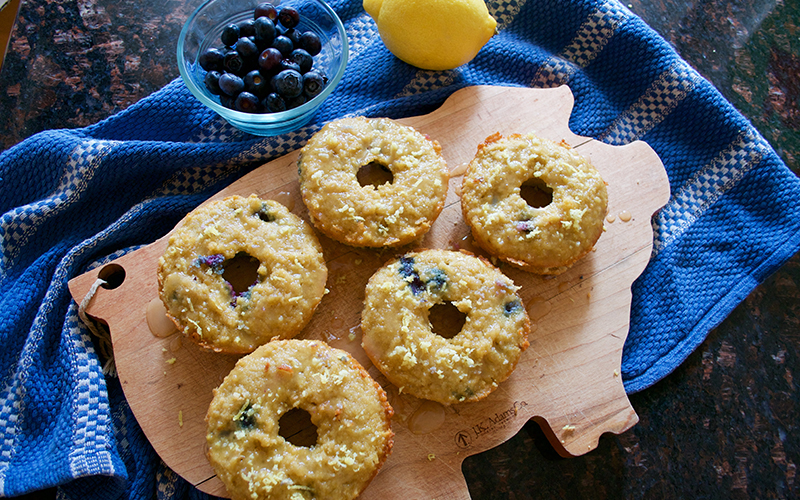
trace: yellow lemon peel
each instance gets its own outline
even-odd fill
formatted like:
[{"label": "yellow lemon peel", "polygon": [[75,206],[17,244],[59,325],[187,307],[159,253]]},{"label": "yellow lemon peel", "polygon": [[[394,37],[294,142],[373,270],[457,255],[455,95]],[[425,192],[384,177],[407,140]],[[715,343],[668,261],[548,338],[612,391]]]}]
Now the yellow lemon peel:
[{"label": "yellow lemon peel", "polygon": [[380,36],[387,48],[400,59],[414,66],[428,70],[444,70],[453,69],[471,61],[496,32],[497,22],[489,13],[484,0],[363,0],[362,4],[365,10],[376,22]]}]

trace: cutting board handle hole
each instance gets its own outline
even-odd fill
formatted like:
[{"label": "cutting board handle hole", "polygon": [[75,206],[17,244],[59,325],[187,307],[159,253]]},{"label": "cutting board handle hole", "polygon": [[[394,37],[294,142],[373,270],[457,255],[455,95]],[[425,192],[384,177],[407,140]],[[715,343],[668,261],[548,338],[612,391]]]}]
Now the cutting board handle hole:
[{"label": "cutting board handle hole", "polygon": [[356,174],[357,180],[362,187],[370,186],[376,188],[384,184],[391,184],[394,179],[391,170],[385,166],[377,162],[373,161],[361,167]]},{"label": "cutting board handle hole", "polygon": [[446,339],[450,339],[456,336],[462,329],[466,320],[466,315],[458,310],[456,306],[449,302],[434,304],[429,310],[429,320],[432,332]]},{"label": "cutting board handle hole", "polygon": [[293,408],[284,414],[279,420],[279,427],[278,434],[290,443],[296,446],[307,447],[312,447],[316,445],[318,436],[317,428],[311,420],[310,415],[307,411],[300,408]]},{"label": "cutting board handle hole", "polygon": [[125,279],[126,275],[125,269],[118,264],[111,263],[105,266],[98,272],[98,278],[106,282],[100,286],[106,289],[115,289],[122,285]]},{"label": "cutting board handle hole", "polygon": [[552,203],[553,197],[553,190],[542,180],[538,178],[532,178],[524,181],[520,188],[520,195],[527,204],[534,208],[543,208]]}]

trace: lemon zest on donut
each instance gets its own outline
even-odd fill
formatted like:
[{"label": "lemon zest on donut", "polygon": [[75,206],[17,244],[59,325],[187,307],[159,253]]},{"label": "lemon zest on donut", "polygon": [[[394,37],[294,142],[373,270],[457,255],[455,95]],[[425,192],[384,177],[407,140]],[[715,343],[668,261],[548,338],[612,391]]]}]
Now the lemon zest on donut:
[{"label": "lemon zest on donut", "polygon": [[404,211],[404,207],[400,206],[394,213],[386,217],[387,222],[391,224],[395,224]]},{"label": "lemon zest on donut", "polygon": [[339,140],[338,139],[335,135],[331,135],[326,137],[326,142],[327,146],[334,149],[338,148],[339,144]]},{"label": "lemon zest on donut", "polygon": [[198,335],[202,338],[203,334],[201,326],[198,323],[191,319],[187,318],[187,321],[194,325],[197,331]]},{"label": "lemon zest on donut", "polygon": [[402,365],[405,369],[411,366],[415,366],[417,363],[417,359],[415,355],[410,352],[407,352],[404,357],[403,360]]},{"label": "lemon zest on donut", "polygon": [[527,239],[533,239],[542,232],[538,227],[530,231],[525,234],[524,238]]},{"label": "lemon zest on donut", "polygon": [[461,360],[461,356],[452,348],[448,346],[441,349],[437,352],[437,357],[444,358],[449,358],[450,364],[456,364]]},{"label": "lemon zest on donut", "polygon": [[207,236],[219,236],[220,234],[215,225],[210,225],[212,226],[208,226],[203,230],[203,234]]},{"label": "lemon zest on donut", "polygon": [[588,209],[588,207],[584,207],[583,209],[570,209],[569,213],[571,218],[576,224],[580,223],[581,220]]},{"label": "lemon zest on donut", "polygon": [[393,350],[389,355],[391,357],[402,357],[401,367],[406,368],[411,366],[415,366],[417,364],[417,360],[416,356],[412,353],[404,346],[396,346]]}]

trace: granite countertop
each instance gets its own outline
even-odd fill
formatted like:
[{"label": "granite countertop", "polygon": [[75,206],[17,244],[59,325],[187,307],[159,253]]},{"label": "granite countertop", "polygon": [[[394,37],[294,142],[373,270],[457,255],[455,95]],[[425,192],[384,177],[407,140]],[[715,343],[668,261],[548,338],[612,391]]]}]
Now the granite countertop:
[{"label": "granite countertop", "polygon": [[[794,257],[743,301],[673,373],[654,386],[629,398],[641,421],[622,435],[604,435],[597,449],[579,458],[558,458],[537,424],[529,422],[513,439],[496,448],[467,459],[462,467],[473,499],[568,498],[799,498],[800,478],[796,478],[800,452],[800,436],[793,427],[800,421],[800,402],[793,376],[800,363],[800,256]],[[161,88],[178,75],[174,59],[174,44],[183,22],[199,0],[132,1],[128,0],[24,0],[0,76],[0,150],[44,129],[81,127],[97,122]],[[629,0],[624,3],[667,39],[688,62],[713,83],[749,119],[797,175],[800,170],[800,4],[794,0]]]}]

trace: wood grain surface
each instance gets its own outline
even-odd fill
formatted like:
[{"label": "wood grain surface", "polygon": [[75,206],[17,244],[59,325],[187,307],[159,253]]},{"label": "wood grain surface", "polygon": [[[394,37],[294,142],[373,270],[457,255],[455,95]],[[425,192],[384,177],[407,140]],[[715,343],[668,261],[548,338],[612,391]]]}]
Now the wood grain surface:
[{"label": "wood grain surface", "polygon": [[[556,450],[564,456],[579,456],[595,448],[602,433],[622,433],[639,420],[627,397],[620,376],[621,355],[630,322],[631,285],[648,263],[652,246],[651,216],[669,200],[667,175],[657,155],[643,141],[615,147],[573,134],[567,125],[574,101],[569,88],[541,89],[477,86],[456,91],[439,109],[427,115],[399,120],[438,140],[449,167],[455,169],[471,160],[479,143],[491,134],[532,133],[567,143],[592,161],[608,184],[609,212],[605,231],[592,252],[560,277],[541,277],[501,264],[500,268],[521,287],[520,293],[533,323],[529,346],[511,377],[483,401],[446,407],[399,393],[369,361],[360,346],[360,320],[365,283],[376,269],[392,257],[417,247],[459,249],[486,255],[475,247],[461,213],[459,194],[461,176],[452,177],[446,206],[428,234],[414,244],[395,250],[356,249],[319,235],[329,270],[327,294],[300,338],[320,339],[352,353],[385,388],[395,412],[393,453],[361,498],[403,494],[408,498],[464,499],[470,497],[460,467],[464,458],[498,445],[512,436],[531,418],[542,426]],[[205,457],[205,414],[213,392],[238,358],[206,352],[176,334],[158,337],[148,327],[147,308],[157,297],[156,264],[166,245],[168,236],[69,282],[71,293],[79,304],[100,275],[123,276],[119,287],[98,288],[86,311],[109,325],[118,372],[127,400],[146,436],[167,465],[204,492],[227,496]],[[309,220],[298,189],[296,151],[259,167],[213,197],[254,194],[283,202],[296,214]]]}]

